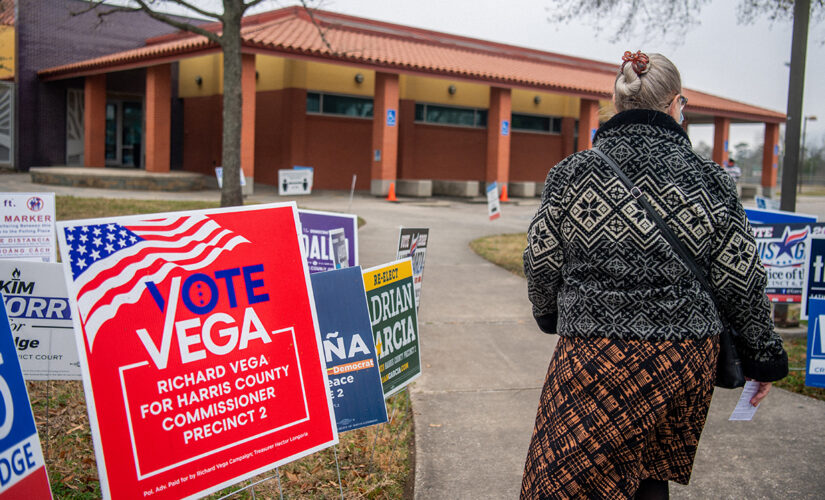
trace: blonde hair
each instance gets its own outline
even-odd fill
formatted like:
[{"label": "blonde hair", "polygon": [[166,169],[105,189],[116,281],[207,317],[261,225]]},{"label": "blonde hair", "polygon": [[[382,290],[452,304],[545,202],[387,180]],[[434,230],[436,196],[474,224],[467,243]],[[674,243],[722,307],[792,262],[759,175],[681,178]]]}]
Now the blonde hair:
[{"label": "blonde hair", "polygon": [[674,97],[681,93],[681,78],[678,70],[672,62],[661,54],[653,53],[649,56],[649,62],[641,74],[637,74],[631,62],[625,63],[618,73],[614,85],[614,96],[616,112],[620,112],[632,109],[651,109],[666,112]]}]

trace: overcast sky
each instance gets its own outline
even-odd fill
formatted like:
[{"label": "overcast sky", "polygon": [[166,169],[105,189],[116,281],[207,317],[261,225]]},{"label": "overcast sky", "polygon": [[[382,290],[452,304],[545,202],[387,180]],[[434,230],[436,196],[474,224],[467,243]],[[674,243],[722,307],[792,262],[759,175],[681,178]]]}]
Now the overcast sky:
[{"label": "overcast sky", "polygon": [[[684,86],[782,112],[786,111],[789,67],[792,25],[790,21],[772,24],[764,19],[750,25],[737,25],[736,0],[714,0],[701,11],[700,24],[689,31],[682,44],[655,39],[655,35],[645,42],[609,42],[609,33],[597,34],[589,23],[572,23],[566,26],[553,26],[547,21],[546,2],[539,0],[406,0],[324,0],[323,8],[327,10],[422,28],[599,60],[619,63],[625,50],[659,52],[669,57],[680,69]],[[825,37],[822,23],[812,26],[809,37],[803,115],[817,115],[820,121],[808,121],[807,143],[825,141],[825,98],[820,94],[825,88]],[[763,125],[732,125],[730,145],[739,142],[762,143]],[[688,130],[695,145],[701,140],[712,144],[712,126],[693,126]],[[298,2],[280,1],[279,6]]]}]

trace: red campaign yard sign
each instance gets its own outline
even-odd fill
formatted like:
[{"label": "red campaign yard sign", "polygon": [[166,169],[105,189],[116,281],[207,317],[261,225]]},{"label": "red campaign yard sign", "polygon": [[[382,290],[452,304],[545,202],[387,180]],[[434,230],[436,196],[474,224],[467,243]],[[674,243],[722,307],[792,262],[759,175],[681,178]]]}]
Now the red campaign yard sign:
[{"label": "red campaign yard sign", "polygon": [[333,410],[327,395],[327,378],[308,270],[301,254],[297,208],[291,203],[58,223],[60,247],[72,304],[85,389],[102,491],[112,498],[180,498],[207,494],[338,442]]}]

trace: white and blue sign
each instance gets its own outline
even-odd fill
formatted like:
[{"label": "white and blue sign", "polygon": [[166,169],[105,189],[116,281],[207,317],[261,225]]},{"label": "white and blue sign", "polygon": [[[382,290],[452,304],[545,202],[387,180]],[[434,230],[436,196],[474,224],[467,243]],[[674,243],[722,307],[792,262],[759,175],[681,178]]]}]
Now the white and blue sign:
[{"label": "white and blue sign", "polygon": [[45,467],[45,463],[26,388],[5,309],[0,306],[0,397],[2,404],[0,411],[0,497],[11,498],[52,498]]},{"label": "white and blue sign", "polygon": [[809,314],[807,344],[807,355],[805,385],[812,387],[818,387],[825,388],[825,299],[812,298],[808,305]]},{"label": "white and blue sign", "polygon": [[326,362],[330,396],[334,409],[339,433],[385,422],[388,420],[381,378],[378,366],[367,300],[361,268],[359,266],[310,275],[316,306],[319,326],[323,341],[323,350]]},{"label": "white and blue sign", "polygon": [[21,367],[26,380],[81,380],[81,372],[78,351],[76,345],[67,289],[63,274],[63,265],[59,263],[25,262],[0,259],[0,291],[3,295],[5,307]]},{"label": "white and blue sign", "polygon": [[487,185],[486,192],[487,199],[488,205],[488,215],[490,220],[494,220],[501,216],[500,209],[500,203],[498,195],[498,185],[496,181],[495,181]]},{"label": "white and blue sign", "polygon": [[397,111],[394,109],[388,109],[387,112],[387,119],[386,121],[388,126],[392,127],[396,125]]},{"label": "white and blue sign", "polygon": [[825,235],[819,235],[808,237],[805,251],[806,255],[806,259],[804,267],[805,272],[801,308],[801,319],[807,319],[808,315],[807,308],[809,299],[825,299]]},{"label": "white and blue sign", "polygon": [[755,201],[758,209],[779,210],[781,201],[756,195],[755,197]]},{"label": "white and blue sign", "polygon": [[510,122],[507,120],[502,120],[501,123],[501,135],[505,136],[509,135],[510,126]]}]

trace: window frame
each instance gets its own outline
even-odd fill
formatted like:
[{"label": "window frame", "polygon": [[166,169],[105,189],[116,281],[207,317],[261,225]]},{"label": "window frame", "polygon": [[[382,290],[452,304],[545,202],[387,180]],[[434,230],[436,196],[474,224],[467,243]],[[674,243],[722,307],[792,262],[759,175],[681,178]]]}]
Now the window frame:
[{"label": "window frame", "polygon": [[[453,127],[476,130],[486,130],[488,126],[488,109],[464,106],[445,105],[440,103],[420,102],[415,102],[414,123],[436,126]],[[474,111],[474,123],[479,122],[479,114],[483,112],[483,117],[484,125],[471,125],[452,123],[431,122],[426,120],[427,114],[427,106],[434,106],[442,108],[470,111]],[[418,106],[423,106],[423,120],[419,120],[417,116],[418,112]]]},{"label": "window frame", "polygon": [[[311,90],[307,90],[307,98],[305,101],[305,110],[307,115],[334,117],[351,119],[370,120],[374,120],[375,108],[375,100],[373,96],[369,96],[330,92]],[[363,116],[326,112],[324,110],[324,96],[342,97],[346,98],[359,99],[365,101],[369,101],[372,105],[371,116]],[[319,111],[310,111],[306,105],[310,94],[315,94],[319,96],[318,105],[319,103]]]},{"label": "window frame", "polygon": [[[539,114],[527,113],[520,112],[516,113],[511,112],[510,123],[510,127],[513,132],[542,134],[547,135],[562,135],[562,118],[564,117],[559,116]],[[549,119],[549,130],[526,129],[514,127],[513,115],[518,115],[530,117],[543,118]],[[554,131],[554,123],[558,122],[558,131]]]}]

